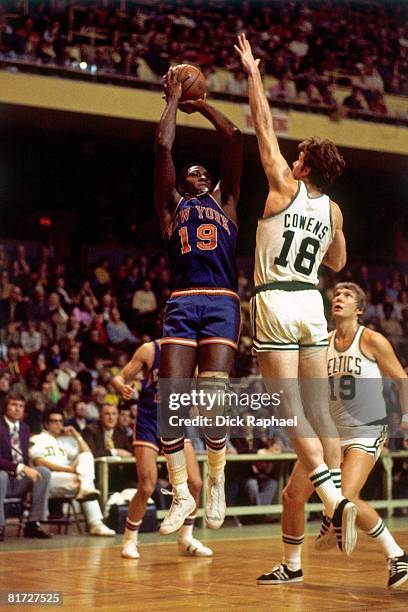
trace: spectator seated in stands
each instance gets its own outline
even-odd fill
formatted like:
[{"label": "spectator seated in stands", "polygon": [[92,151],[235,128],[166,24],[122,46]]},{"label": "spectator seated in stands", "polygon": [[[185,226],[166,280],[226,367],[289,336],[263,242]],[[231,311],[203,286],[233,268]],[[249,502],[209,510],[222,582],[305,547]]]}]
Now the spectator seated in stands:
[{"label": "spectator seated in stands", "polygon": [[100,493],[95,487],[94,482],[95,474],[94,459],[87,444],[79,433],[72,426],[64,428],[64,420],[62,410],[51,408],[45,411],[43,422],[45,430],[40,434],[33,436],[30,442],[30,458],[36,466],[43,466],[51,470],[50,497],[62,497],[66,495],[75,495],[77,501],[81,502],[91,536],[113,536],[117,534],[105,525],[102,520],[103,516],[98,501]]},{"label": "spectator seated in stands", "polygon": [[225,87],[225,92],[234,95],[243,96],[247,96],[248,85],[246,76],[244,72],[238,68],[232,72],[227,81]]},{"label": "spectator seated in stands", "polygon": [[10,392],[7,398],[4,416],[0,417],[0,541],[4,540],[5,523],[4,506],[4,500],[8,497],[25,497],[29,490],[32,498],[29,519],[24,529],[24,537],[47,538],[52,537],[40,527],[39,521],[46,520],[48,512],[47,508],[50,489],[50,470],[44,466],[40,466],[35,469],[29,466],[29,441],[30,431],[28,426],[23,421],[25,406],[25,399],[19,394]]},{"label": "spectator seated in stands", "polygon": [[29,320],[26,326],[21,333],[21,345],[24,350],[26,354],[30,354],[38,352],[40,350],[42,343],[42,338],[40,333],[37,328],[37,324],[35,321]]},{"label": "spectator seated in stands", "polygon": [[3,269],[0,274],[0,305],[3,300],[9,299],[13,288],[13,284],[9,281],[9,274],[7,269]]},{"label": "spectator seated in stands", "polygon": [[[84,437],[88,444],[94,456],[99,457],[112,456],[122,458],[133,457],[131,441],[126,432],[119,424],[119,415],[117,406],[105,403],[102,407],[99,422],[95,424],[88,426],[84,432]],[[134,464],[122,465],[112,466],[110,470],[110,485],[113,490],[120,490],[134,486],[135,477]]]},{"label": "spectator seated in stands", "polygon": [[292,80],[291,81],[287,75],[282,75],[278,82],[269,89],[268,96],[271,100],[278,99],[287,101],[291,101],[295,99],[296,95],[296,89],[294,84]]},{"label": "spectator seated in stands", "polygon": [[61,363],[60,369],[67,372],[71,376],[75,375],[86,368],[85,364],[80,360],[80,349],[78,345],[75,345],[70,348],[67,359]]},{"label": "spectator seated in stands", "polygon": [[10,373],[6,370],[2,370],[0,373],[0,415],[3,415],[5,413],[6,401],[7,396],[10,391],[10,385],[11,377]]},{"label": "spectator seated in stands", "polygon": [[353,84],[362,90],[367,101],[371,101],[375,92],[384,93],[384,84],[383,79],[374,65],[371,57],[368,64],[357,64],[356,66],[359,72],[359,76],[353,80]]},{"label": "spectator seated in stands", "polygon": [[90,369],[94,367],[96,361],[101,360],[106,364],[111,362],[111,353],[108,347],[102,342],[100,332],[97,328],[93,327],[89,329],[82,343],[81,352],[81,357],[85,363],[86,367]]},{"label": "spectator seated in stands", "polygon": [[104,405],[107,392],[106,388],[102,385],[98,385],[92,390],[91,397],[91,401],[86,405],[85,416],[87,418],[94,421],[99,420],[102,406]]},{"label": "spectator seated in stands", "polygon": [[0,304],[0,328],[6,328],[11,325],[13,330],[18,329],[27,322],[28,316],[28,303],[27,299],[23,297],[23,293],[20,287],[14,286],[10,293],[10,297],[1,301]]},{"label": "spectator seated in stands", "polygon": [[42,432],[43,418],[44,413],[47,408],[47,404],[46,400],[41,396],[43,395],[38,394],[29,401],[27,405],[27,415],[25,421],[29,427],[31,434],[38,434]]},{"label": "spectator seated in stands", "polygon": [[99,287],[105,287],[109,285],[111,281],[111,278],[109,270],[109,260],[106,258],[102,258],[98,263],[96,267],[94,272],[96,284]]},{"label": "spectator seated in stands", "polygon": [[131,406],[127,403],[123,403],[118,405],[119,414],[118,423],[120,427],[124,430],[128,438],[132,441],[133,437],[133,430],[134,420],[132,417]]},{"label": "spectator seated in stands", "polygon": [[387,115],[388,111],[387,106],[386,106],[383,93],[379,91],[374,91],[370,97],[369,102],[369,108],[370,112],[382,115]]},{"label": "spectator seated in stands", "polygon": [[352,91],[350,95],[343,99],[342,106],[348,110],[353,111],[368,111],[368,105],[361,88],[357,86],[353,86]]},{"label": "spectator seated in stands", "polygon": [[133,310],[142,315],[154,312],[157,308],[157,302],[156,297],[152,289],[151,283],[148,279],[143,282],[142,288],[136,291],[135,291],[132,302],[132,306]]},{"label": "spectator seated in stands", "polygon": [[110,319],[106,326],[106,329],[109,340],[115,348],[125,348],[134,349],[134,348],[138,342],[137,338],[133,335],[125,322],[121,320],[119,309],[112,307]]},{"label": "spectator seated in stands", "polygon": [[101,407],[100,417],[99,422],[88,426],[84,432],[84,437],[95,457],[111,456],[126,457],[132,456],[132,447],[124,429],[118,425],[119,416],[118,407],[105,403]]},{"label": "spectator seated in stands", "polygon": [[398,352],[399,341],[403,338],[403,330],[401,325],[399,321],[392,316],[394,308],[392,303],[385,303],[383,309],[384,307],[384,319],[382,319],[380,326],[381,331],[390,341],[393,345]]},{"label": "spectator seated in stands", "polygon": [[73,309],[72,313],[80,324],[86,329],[90,328],[95,316],[95,309],[96,305],[92,296],[85,294],[81,299],[80,306]]},{"label": "spectator seated in stands", "polygon": [[86,417],[87,405],[84,401],[80,400],[76,400],[73,404],[73,416],[64,420],[65,427],[72,426],[76,431],[80,433],[84,431],[88,425],[92,425],[93,420]]}]

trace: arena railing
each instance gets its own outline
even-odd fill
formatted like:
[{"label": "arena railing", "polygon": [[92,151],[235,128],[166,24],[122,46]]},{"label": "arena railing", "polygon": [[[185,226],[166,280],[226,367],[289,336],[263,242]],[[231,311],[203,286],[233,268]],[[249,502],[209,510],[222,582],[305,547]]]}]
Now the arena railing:
[{"label": "arena railing", "polygon": [[[408,458],[408,450],[404,451],[383,452],[380,459],[384,471],[383,476],[383,499],[368,501],[375,509],[385,509],[387,518],[392,518],[394,508],[403,508],[408,507],[408,499],[392,499],[393,477],[392,473],[395,460]],[[280,500],[283,487],[288,478],[290,467],[297,458],[294,453],[266,454],[239,454],[226,456],[227,463],[234,462],[252,462],[261,461],[284,462],[278,481],[278,496]],[[110,466],[135,463],[135,459],[131,457],[124,458],[107,456],[95,459],[98,477],[98,486],[101,491],[100,502],[103,510],[109,497],[110,489]],[[261,505],[233,506],[227,507],[226,516],[241,516],[273,514],[280,515],[283,509],[282,504]],[[208,474],[208,466],[206,454],[197,456],[201,471],[201,476],[205,484]],[[306,512],[321,511],[323,507],[321,503],[306,503],[305,508]],[[203,485],[202,492],[201,506],[197,513],[197,517],[202,517],[206,499],[206,487]],[[167,511],[163,510],[157,510],[157,518],[162,519]],[[158,456],[157,463],[165,463],[165,457]]]}]

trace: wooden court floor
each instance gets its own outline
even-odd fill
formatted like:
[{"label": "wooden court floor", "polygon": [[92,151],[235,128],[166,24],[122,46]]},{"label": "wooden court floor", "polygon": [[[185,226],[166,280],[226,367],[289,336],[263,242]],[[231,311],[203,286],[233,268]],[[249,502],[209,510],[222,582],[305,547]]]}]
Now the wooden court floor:
[{"label": "wooden court floor", "polygon": [[[408,610],[408,581],[398,590],[390,591],[386,589],[387,572],[384,559],[373,541],[361,534],[357,550],[349,560],[336,550],[325,554],[314,551],[312,534],[306,537],[303,557],[304,583],[300,585],[260,586],[255,583],[256,576],[270,569],[280,558],[280,541],[277,526],[253,526],[240,529],[224,528],[217,532],[196,533],[214,549],[213,559],[186,558],[178,555],[174,538],[160,538],[155,534],[142,534],[140,548],[141,558],[135,561],[120,559],[120,538],[112,539],[59,536],[45,544],[19,539],[0,549],[0,590],[25,591],[64,591],[64,609],[79,612],[104,611],[108,612],[140,610],[155,611],[204,611],[209,610],[244,611],[308,611],[383,610],[387,612]],[[53,606],[0,606],[1,610],[59,610]],[[394,532],[401,546],[408,550],[408,526]]]}]

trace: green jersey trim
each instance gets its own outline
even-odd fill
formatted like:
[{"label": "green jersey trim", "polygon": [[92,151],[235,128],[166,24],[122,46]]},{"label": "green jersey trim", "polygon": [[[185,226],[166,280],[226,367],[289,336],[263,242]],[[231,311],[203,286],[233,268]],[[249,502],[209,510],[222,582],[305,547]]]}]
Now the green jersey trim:
[{"label": "green jersey trim", "polygon": [[317,290],[317,288],[314,284],[301,281],[277,281],[273,282],[267,283],[257,286],[254,291],[254,295],[258,294],[265,291],[272,290],[296,291],[313,290]]}]

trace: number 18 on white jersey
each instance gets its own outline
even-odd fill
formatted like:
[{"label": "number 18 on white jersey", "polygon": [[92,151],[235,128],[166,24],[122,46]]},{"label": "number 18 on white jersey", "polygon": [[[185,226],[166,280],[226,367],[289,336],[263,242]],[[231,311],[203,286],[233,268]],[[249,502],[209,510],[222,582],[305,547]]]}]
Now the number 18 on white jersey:
[{"label": "number 18 on white jersey", "polygon": [[269,217],[259,219],[256,237],[256,246],[254,280],[256,287],[278,281],[298,281],[318,285],[318,270],[323,258],[333,239],[330,198],[326,195],[315,197],[309,196],[305,184],[299,180],[297,193],[291,203],[282,211]]}]

